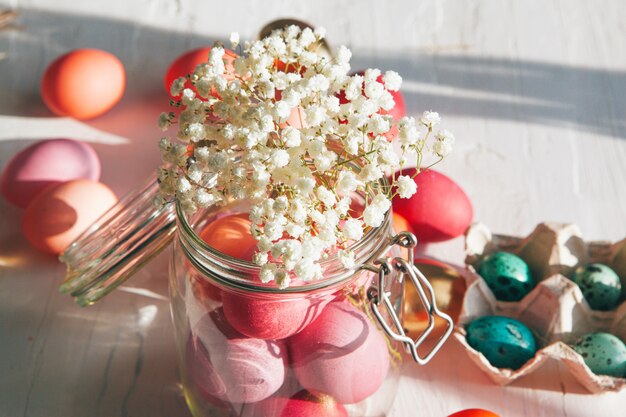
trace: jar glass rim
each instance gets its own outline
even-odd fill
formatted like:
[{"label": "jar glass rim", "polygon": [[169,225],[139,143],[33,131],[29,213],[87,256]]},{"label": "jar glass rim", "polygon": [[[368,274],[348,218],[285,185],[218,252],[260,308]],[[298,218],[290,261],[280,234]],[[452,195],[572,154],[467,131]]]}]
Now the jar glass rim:
[{"label": "jar glass rim", "polygon": [[[210,246],[198,235],[178,201],[176,201],[176,215],[179,226],[179,237],[183,244],[183,249],[187,257],[203,274],[211,277],[226,286],[254,292],[273,293],[300,293],[328,287],[346,281],[361,269],[362,265],[378,256],[379,250],[369,250],[373,246],[377,249],[386,245],[387,239],[391,237],[387,232],[390,228],[392,207],[385,213],[383,221],[380,226],[369,228],[362,238],[352,244],[347,249],[354,252],[356,256],[355,266],[350,269],[343,267],[338,267],[341,263],[337,252],[320,261],[320,265],[323,271],[331,270],[334,265],[336,270],[342,271],[331,276],[305,282],[304,284],[294,284],[282,289],[272,283],[271,285],[235,277],[231,277],[211,271],[201,259],[208,260],[218,260],[232,268],[239,269],[253,275],[258,275],[261,267],[252,262],[230,256]],[[381,186],[388,186],[388,181],[384,177],[381,181]]]}]

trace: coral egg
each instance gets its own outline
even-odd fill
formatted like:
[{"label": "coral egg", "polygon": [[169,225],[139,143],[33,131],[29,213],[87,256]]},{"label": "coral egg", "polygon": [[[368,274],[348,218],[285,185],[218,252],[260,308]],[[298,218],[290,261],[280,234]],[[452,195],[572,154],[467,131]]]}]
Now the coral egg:
[{"label": "coral egg", "polygon": [[[177,96],[172,96],[170,90],[173,82],[177,79],[193,73],[197,66],[204,63],[208,63],[209,54],[211,50],[211,47],[204,47],[191,50],[181,55],[172,62],[168,69],[164,78],[164,84],[166,92],[173,98],[179,97]],[[227,64],[226,70],[227,74],[235,72],[232,66],[232,62],[237,58],[237,54],[230,50],[225,49],[224,59],[226,60]],[[194,89],[190,81],[186,80],[185,87]]]},{"label": "coral egg", "polygon": [[59,184],[45,190],[32,200],[26,209],[23,216],[22,227],[26,239],[36,248],[47,253],[56,254],[60,253],[99,217],[117,202],[117,198],[113,192],[103,184],[95,181],[81,179]]},{"label": "coral egg", "polygon": [[10,202],[22,208],[26,207],[35,196],[48,187],[59,183],[80,178],[94,180],[99,180],[101,171],[101,166],[98,156],[92,147],[85,143],[68,139],[53,139],[38,142],[27,147],[12,157],[5,167],[0,178],[0,192]]},{"label": "coral egg", "polygon": [[55,60],[46,70],[42,79],[41,90],[43,101],[52,112],[60,116],[68,116],[80,119],[88,119],[101,115],[115,105],[123,97],[126,79],[124,67],[120,60],[109,52],[96,49],[80,49],[68,53]]},{"label": "coral egg", "polygon": [[389,368],[389,355],[386,340],[365,314],[347,302],[332,302],[327,306],[316,320],[299,333],[288,339],[289,349],[294,371],[301,385],[308,390],[326,392],[343,404],[360,402],[377,391],[384,381]]},{"label": "coral egg", "polygon": [[276,392],[280,387],[285,379],[287,352],[283,342],[248,338],[240,334],[225,321],[221,310],[214,310],[203,317],[192,329],[192,334],[187,343],[186,362],[193,387],[208,401],[214,404],[224,401],[231,403],[250,403],[263,400]]},{"label": "coral egg", "polygon": [[[417,192],[411,197],[407,199],[396,197],[393,201],[393,207],[394,211],[406,218],[410,224],[419,242],[425,243],[445,241],[462,235],[470,224],[473,217],[473,207],[467,195],[457,184],[448,177],[431,169],[420,172],[414,179],[417,186]],[[415,168],[408,168],[401,171],[400,175],[414,176]]]},{"label": "coral egg", "polygon": [[241,213],[239,214],[229,215],[215,220],[210,223],[199,233],[199,237],[206,243],[213,248],[229,256],[247,261],[251,261],[256,248],[257,242],[251,234],[250,230],[251,222],[247,213]]}]

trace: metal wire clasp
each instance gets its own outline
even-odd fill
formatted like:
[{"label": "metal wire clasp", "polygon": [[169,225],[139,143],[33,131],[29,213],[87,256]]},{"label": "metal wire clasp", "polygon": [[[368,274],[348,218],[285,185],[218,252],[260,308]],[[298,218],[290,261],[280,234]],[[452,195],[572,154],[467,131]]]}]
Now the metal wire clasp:
[{"label": "metal wire clasp", "polygon": [[[371,265],[365,265],[361,268],[378,273],[378,278],[369,289],[367,293],[372,312],[390,338],[403,344],[418,364],[422,365],[428,363],[439,350],[450,335],[453,329],[453,322],[450,316],[440,311],[437,306],[434,291],[427,279],[414,264],[414,256],[413,249],[417,243],[416,237],[411,232],[401,232],[391,238],[386,253],[396,244],[409,250],[407,260],[400,257],[390,258],[379,258]],[[408,276],[415,287],[422,303],[428,314],[428,325],[415,341],[407,336],[400,319],[389,298],[389,294],[385,292],[385,280],[394,269],[404,275]],[[435,316],[447,321],[446,330],[426,355],[420,356],[418,350],[435,327]],[[391,319],[393,327],[386,321],[381,312],[381,306],[385,308]],[[407,285],[407,280],[403,279],[403,285]]]}]

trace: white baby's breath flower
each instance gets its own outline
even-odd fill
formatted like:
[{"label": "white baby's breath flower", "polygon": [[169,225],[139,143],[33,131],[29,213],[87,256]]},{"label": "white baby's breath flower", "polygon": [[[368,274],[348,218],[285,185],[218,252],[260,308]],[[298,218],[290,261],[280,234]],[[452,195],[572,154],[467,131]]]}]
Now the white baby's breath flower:
[{"label": "white baby's breath flower", "polygon": [[[361,75],[349,75],[351,53],[347,47],[339,47],[333,60],[318,53],[326,31],[292,26],[273,31],[269,37],[240,45],[239,34],[231,33],[231,44],[240,54],[233,62],[234,71],[225,68],[231,55],[219,44],[213,45],[206,62],[197,66],[190,75],[176,79],[170,87],[174,109],[159,116],[159,127],[164,130],[171,128],[176,132],[158,142],[163,164],[158,173],[160,205],[177,198],[184,212],[192,213],[196,210],[236,200],[249,200],[250,233],[259,242],[252,261],[259,266],[259,279],[265,283],[274,282],[280,289],[288,286],[293,276],[306,281],[323,277],[320,262],[336,250],[344,268],[355,268],[355,254],[345,246],[362,238],[370,227],[380,227],[390,209],[392,193],[404,198],[416,193],[415,181],[401,174],[388,188],[379,186],[383,177],[401,169],[414,157],[418,170],[424,148],[440,158],[450,153],[455,137],[445,129],[432,136],[433,127],[439,123],[439,114],[427,111],[419,119],[405,118],[396,123],[388,113],[395,105],[393,92],[399,90],[402,80],[396,72],[368,69]],[[397,128],[397,139],[402,156],[398,156],[387,137],[393,128]],[[353,197],[365,193],[365,208],[351,210]]]},{"label": "white baby's breath flower", "polygon": [[336,202],[336,197],[334,193],[325,187],[323,186],[319,186],[316,191],[316,194],[320,201],[325,204],[327,208],[330,207],[334,206]]},{"label": "white baby's breath flower", "polygon": [[383,77],[383,81],[387,90],[392,91],[398,91],[400,88],[402,83],[402,79],[398,73],[394,71],[386,71]]},{"label": "white baby's breath flower", "polygon": [[299,130],[290,126],[287,127],[282,130],[282,135],[285,145],[290,148],[296,147],[300,146],[301,142],[301,135]]},{"label": "white baby's breath flower", "polygon": [[275,119],[279,122],[285,122],[290,115],[291,113],[291,107],[287,102],[283,101],[278,101],[274,107],[274,115]]},{"label": "white baby's breath flower", "polygon": [[351,218],[346,220],[343,226],[342,231],[346,239],[356,241],[360,240],[362,237],[364,232],[363,229],[363,222],[358,219]]},{"label": "white baby's breath flower", "polygon": [[271,162],[274,166],[279,168],[282,167],[286,166],[289,162],[290,158],[289,154],[286,150],[282,149],[275,149],[272,153],[271,158]]},{"label": "white baby's breath flower", "polygon": [[420,118],[420,123],[425,126],[431,128],[439,124],[440,122],[440,117],[438,113],[437,112],[429,111],[425,111]]},{"label": "white baby's breath flower", "polygon": [[336,191],[340,194],[346,195],[356,191],[358,185],[358,180],[356,175],[353,171],[343,170],[339,174],[336,187]]},{"label": "white baby's breath flower", "polygon": [[277,267],[276,264],[272,263],[269,263],[262,265],[259,274],[259,278],[262,283],[268,283],[274,280],[275,275],[277,271]]},{"label": "white baby's breath flower", "polygon": [[452,150],[455,140],[454,135],[449,131],[444,129],[438,132],[436,136],[436,141],[432,145],[432,150],[435,155],[442,158],[448,155]]},{"label": "white baby's breath flower", "polygon": [[176,79],[175,79],[170,87],[170,93],[172,96],[176,96],[180,95],[184,88],[187,80],[185,77],[180,77]]},{"label": "white baby's breath flower", "polygon": [[353,269],[355,266],[355,253],[352,251],[344,250],[340,250],[338,253],[339,258],[343,266],[347,269]]},{"label": "white baby's breath flower", "polygon": [[397,187],[397,191],[400,198],[409,198],[414,195],[417,190],[417,185],[414,180],[410,177],[406,175],[400,175],[396,180],[395,184]]},{"label": "white baby's breath flower", "polygon": [[232,32],[230,35],[230,40],[232,48],[234,49],[238,46],[240,41],[240,37],[238,32]]},{"label": "white baby's breath flower", "polygon": [[162,131],[166,131],[171,125],[171,119],[169,114],[164,112],[162,113],[161,113],[159,117],[158,124],[159,127]]}]

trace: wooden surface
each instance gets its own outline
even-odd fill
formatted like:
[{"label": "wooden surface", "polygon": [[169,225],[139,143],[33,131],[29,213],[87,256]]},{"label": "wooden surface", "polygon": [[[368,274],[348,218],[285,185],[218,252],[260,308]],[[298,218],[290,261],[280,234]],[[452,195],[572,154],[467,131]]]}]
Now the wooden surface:
[{"label": "wooden surface", "polygon": [[[1,6],[21,12],[17,20],[0,34],[0,168],[12,154],[37,140],[61,136],[92,142],[103,162],[103,180],[120,195],[140,183],[158,162],[156,116],[167,105],[161,78],[169,62],[182,51],[228,37],[230,31],[239,31],[243,39],[252,39],[263,24],[278,17],[294,16],[327,28],[330,43],[352,46],[354,69],[371,66],[396,70],[406,79],[403,88],[409,113],[416,115],[429,108],[444,115],[445,126],[457,134],[457,149],[439,168],[459,182],[474,201],[475,217],[499,233],[527,235],[537,223],[548,220],[578,223],[587,239],[621,240],[626,234],[626,3],[621,0],[459,1],[259,1],[126,0],[86,1],[4,0]],[[168,306],[164,255],[138,274],[124,288],[92,308],[81,309],[56,290],[65,271],[58,262],[29,248],[20,233],[20,211],[0,200],[0,417],[135,417],[188,417],[177,383],[177,371]],[[432,363],[424,367],[405,365],[402,383],[390,417],[443,416],[463,408],[484,407],[506,416],[624,416],[626,393],[590,395],[568,375],[564,367],[554,363],[506,388],[494,385],[466,357],[457,343],[450,341]],[[51,116],[38,96],[39,81],[45,66],[60,54],[77,47],[98,47],[120,56],[128,71],[128,86],[122,103],[105,116],[85,122]],[[426,248],[428,252],[452,262],[461,263],[461,240]]]}]

